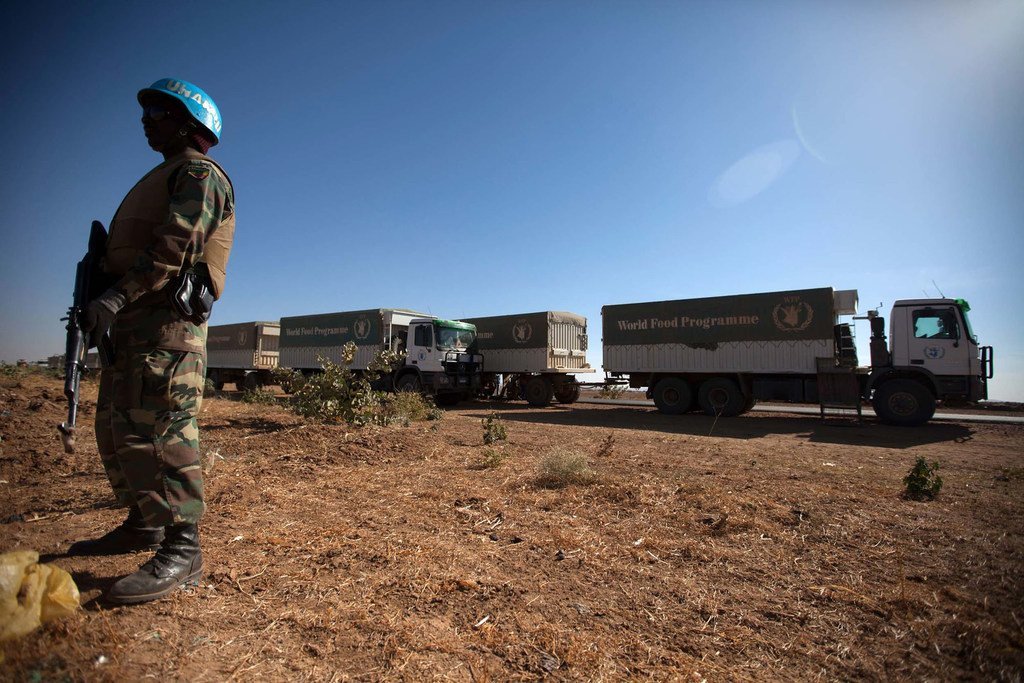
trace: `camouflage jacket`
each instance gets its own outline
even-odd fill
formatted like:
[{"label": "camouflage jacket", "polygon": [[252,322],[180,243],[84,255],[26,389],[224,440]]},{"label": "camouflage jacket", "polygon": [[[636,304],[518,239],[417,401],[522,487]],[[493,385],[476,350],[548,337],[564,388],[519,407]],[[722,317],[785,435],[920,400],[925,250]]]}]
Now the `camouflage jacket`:
[{"label": "camouflage jacket", "polygon": [[206,328],[183,320],[172,306],[167,286],[182,272],[200,261],[212,233],[220,243],[215,263],[210,263],[210,271],[221,273],[221,288],[234,229],[234,197],[231,182],[221,168],[211,159],[191,148],[159,165],[144,176],[125,197],[111,222],[104,262],[104,270],[117,280],[113,287],[124,295],[127,303],[117,317],[114,330],[115,348],[151,348],[203,352],[205,348]]}]

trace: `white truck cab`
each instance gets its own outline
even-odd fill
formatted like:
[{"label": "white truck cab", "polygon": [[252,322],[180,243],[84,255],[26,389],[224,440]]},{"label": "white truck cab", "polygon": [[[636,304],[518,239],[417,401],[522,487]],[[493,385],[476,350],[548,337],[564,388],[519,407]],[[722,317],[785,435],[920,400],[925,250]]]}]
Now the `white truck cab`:
[{"label": "white truck cab", "polygon": [[931,418],[938,400],[949,404],[975,402],[987,398],[987,380],[993,376],[993,347],[981,346],[971,327],[968,315],[970,307],[963,299],[900,299],[894,303],[890,317],[889,358],[872,358],[872,372],[869,387],[876,412],[886,421],[898,424],[919,424]]},{"label": "white truck cab", "polygon": [[430,318],[416,318],[409,321],[405,364],[395,377],[395,388],[400,391],[419,391],[426,389],[435,396],[441,405],[454,403],[479,389],[482,355],[469,353],[468,349],[475,340],[476,330],[472,324],[455,321]]}]

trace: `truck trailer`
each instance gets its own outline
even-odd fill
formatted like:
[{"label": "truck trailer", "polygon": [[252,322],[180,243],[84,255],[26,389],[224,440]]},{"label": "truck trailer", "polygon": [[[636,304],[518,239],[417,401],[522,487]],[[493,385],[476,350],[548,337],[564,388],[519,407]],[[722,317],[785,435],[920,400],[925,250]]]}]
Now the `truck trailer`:
[{"label": "truck trailer", "polygon": [[402,354],[405,361],[390,375],[381,379],[380,389],[392,391],[418,391],[433,396],[440,405],[451,405],[475,395],[480,387],[482,357],[468,350],[475,340],[475,326],[464,322],[439,319],[428,314],[402,309],[383,308],[290,317],[281,318],[280,365],[308,374],[322,370],[321,358],[340,363],[343,349],[349,341],[356,345],[357,351],[350,368],[356,372],[365,371],[376,355],[386,349]]},{"label": "truck trailer", "polygon": [[858,407],[867,400],[884,423],[915,426],[931,419],[939,401],[950,404],[975,402],[987,398],[987,380],[993,376],[993,348],[981,346],[970,325],[966,301],[945,298],[899,300],[892,306],[888,344],[884,318],[875,310],[864,317],[871,323],[871,366],[859,366],[852,325],[838,318],[857,314],[857,290],[812,289],[606,306],[602,307],[604,368],[610,378],[627,379],[631,388],[644,388],[662,413],[678,414],[698,409],[709,415],[732,416],[748,411],[757,400],[778,400]]},{"label": "truck trailer", "polygon": [[573,313],[556,311],[472,318],[465,321],[476,325],[476,348],[483,356],[483,374],[481,396],[487,398],[525,399],[533,406],[547,406],[554,399],[563,404],[574,403],[580,397],[580,385],[574,374],[593,372],[586,359],[587,343],[587,322],[585,317]]},{"label": "truck trailer", "polygon": [[280,328],[279,323],[254,321],[240,323],[209,326],[207,340],[207,378],[219,392],[226,383],[234,383],[237,389],[254,390],[274,383],[273,372],[278,367]]}]

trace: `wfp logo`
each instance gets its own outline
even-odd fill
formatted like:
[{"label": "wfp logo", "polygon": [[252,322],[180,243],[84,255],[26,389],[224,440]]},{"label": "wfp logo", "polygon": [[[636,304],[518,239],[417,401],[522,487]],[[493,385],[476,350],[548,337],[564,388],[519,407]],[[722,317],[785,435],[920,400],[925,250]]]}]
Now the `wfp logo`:
[{"label": "wfp logo", "polygon": [[371,325],[369,319],[364,317],[361,317],[355,322],[353,331],[356,338],[360,340],[364,340],[368,338],[371,329]]},{"label": "wfp logo", "polygon": [[238,346],[245,346],[247,338],[247,330],[240,330],[238,334]]},{"label": "wfp logo", "polygon": [[512,337],[515,342],[521,344],[527,343],[532,338],[532,326],[526,320],[522,320],[515,323],[512,330]]},{"label": "wfp logo", "polygon": [[811,306],[797,297],[788,297],[775,307],[772,314],[773,322],[778,329],[785,332],[798,332],[807,329],[813,320],[814,312]]},{"label": "wfp logo", "polygon": [[928,359],[935,360],[943,358],[945,354],[945,349],[941,347],[937,346],[932,346],[924,348],[924,354]]}]

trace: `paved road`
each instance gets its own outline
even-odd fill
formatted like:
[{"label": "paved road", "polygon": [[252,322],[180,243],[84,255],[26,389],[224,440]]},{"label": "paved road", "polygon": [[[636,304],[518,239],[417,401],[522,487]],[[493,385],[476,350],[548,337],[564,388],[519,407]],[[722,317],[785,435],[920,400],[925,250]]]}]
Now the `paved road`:
[{"label": "paved road", "polygon": [[[935,413],[933,420],[940,421],[987,423],[1024,424],[1024,417],[1003,415],[944,413]],[[816,407],[781,404],[756,404],[752,410],[767,412],[777,412],[820,416],[820,410]],[[644,400],[602,399],[580,398],[579,403],[586,403],[648,407],[653,407],[653,401]],[[873,411],[869,408],[865,408],[864,415],[874,417]],[[841,414],[854,416],[854,411],[850,410]],[[835,416],[839,415],[830,409],[829,416]]]}]

